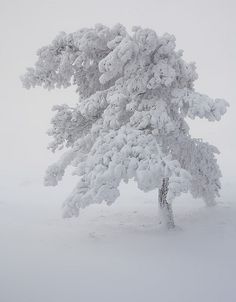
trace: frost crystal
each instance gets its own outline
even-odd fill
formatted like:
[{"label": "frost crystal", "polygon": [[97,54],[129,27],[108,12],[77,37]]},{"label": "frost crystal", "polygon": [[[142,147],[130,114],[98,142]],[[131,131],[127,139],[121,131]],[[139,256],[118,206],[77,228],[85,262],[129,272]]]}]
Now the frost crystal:
[{"label": "frost crystal", "polygon": [[56,113],[52,121],[52,127],[47,133],[54,138],[49,147],[53,152],[58,149],[69,148],[60,160],[48,168],[44,184],[54,186],[61,180],[68,165],[75,166],[74,174],[80,177],[77,186],[65,202],[64,207],[66,217],[77,216],[80,208],[84,208],[90,204],[105,201],[109,204],[113,203],[119,195],[118,186],[122,180],[126,182],[130,179],[134,179],[141,190],[148,191],[161,188],[163,179],[168,179],[168,189],[167,200],[171,201],[183,192],[190,191],[194,197],[201,197],[209,204],[214,203],[215,197],[219,194],[221,174],[214,155],[218,150],[214,147],[197,139],[191,138],[185,118],[205,118],[211,121],[219,121],[222,115],[226,112],[227,102],[221,99],[214,100],[195,91],[193,83],[197,78],[195,64],[184,62],[181,51],[175,51],[175,39],[173,35],[165,34],[159,37],[153,30],[134,27],[131,36],[120,23],[111,29],[100,24],[92,28],[84,28],[72,34],[61,33],[51,44],[38,50],[38,59],[34,68],[30,68],[22,78],[23,83],[26,88],[41,86],[48,89],[75,85],[79,96],[78,104],[73,108],[66,105],[53,107]]}]

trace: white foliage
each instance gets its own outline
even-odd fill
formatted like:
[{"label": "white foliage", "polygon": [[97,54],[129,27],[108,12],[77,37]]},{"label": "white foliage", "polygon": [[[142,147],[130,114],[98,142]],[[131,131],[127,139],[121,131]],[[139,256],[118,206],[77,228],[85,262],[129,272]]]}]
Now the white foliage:
[{"label": "white foliage", "polygon": [[118,186],[122,180],[126,182],[130,179],[134,179],[141,190],[148,191],[161,187],[163,178],[169,177],[169,189],[167,197],[170,201],[183,192],[190,191],[194,197],[202,197],[209,204],[213,203],[215,198],[219,194],[221,174],[214,155],[218,151],[215,147],[196,139],[192,139],[189,134],[189,129],[184,119],[197,117],[206,118],[210,121],[218,121],[226,111],[227,102],[221,99],[214,100],[195,91],[193,83],[197,78],[195,65],[184,61],[182,57],[183,51],[175,51],[175,36],[167,34],[159,37],[153,30],[134,27],[131,35],[119,24],[111,28],[98,24],[93,28],[85,28],[71,34],[61,33],[51,44],[40,49],[37,54],[38,58],[34,68],[30,68],[22,78],[24,86],[28,88],[38,85],[48,89],[75,85],[79,94],[78,104],[72,108],[66,105],[53,107],[57,112],[52,121],[52,127],[48,132],[54,139],[49,147],[53,151],[65,147],[70,148],[61,159],[47,170],[45,185],[55,185],[62,179],[66,167],[71,164],[75,167],[74,174],[78,175],[79,181],[76,187],[64,204],[66,217],[77,216],[80,209],[90,204],[105,201],[110,205],[119,195]]},{"label": "white foliage", "polygon": [[226,108],[228,105],[226,101],[222,99],[218,99],[214,100],[205,95],[200,94],[194,91],[192,91],[187,88],[183,89],[175,89],[171,92],[173,97],[172,102],[176,104],[180,108],[181,112],[186,114],[190,118],[194,119],[196,116],[202,118],[206,118],[210,121],[219,121],[222,115],[226,112]]}]

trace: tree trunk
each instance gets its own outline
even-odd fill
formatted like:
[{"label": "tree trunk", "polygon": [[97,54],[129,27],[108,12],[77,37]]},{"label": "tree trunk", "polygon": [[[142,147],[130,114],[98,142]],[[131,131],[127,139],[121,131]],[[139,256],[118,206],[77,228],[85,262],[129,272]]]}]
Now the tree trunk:
[{"label": "tree trunk", "polygon": [[165,225],[168,229],[172,229],[175,227],[173,213],[172,209],[172,205],[167,201],[167,197],[169,181],[169,178],[163,178],[162,186],[160,190],[159,188],[158,202],[159,200],[159,207],[161,218],[161,223],[164,223]]}]

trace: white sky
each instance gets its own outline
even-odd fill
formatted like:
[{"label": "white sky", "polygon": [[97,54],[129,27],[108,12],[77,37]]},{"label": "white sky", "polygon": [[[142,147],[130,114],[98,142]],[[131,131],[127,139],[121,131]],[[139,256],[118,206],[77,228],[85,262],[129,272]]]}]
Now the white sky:
[{"label": "white sky", "polygon": [[[89,27],[97,23],[103,23],[111,26],[118,22],[123,23],[129,30],[134,24],[155,29],[159,35],[168,32],[174,34],[177,40],[177,47],[184,50],[184,56],[186,61],[196,61],[199,79],[196,83],[196,88],[199,92],[207,94],[212,97],[224,97],[231,105],[229,111],[220,123],[213,123],[197,120],[191,123],[193,136],[202,138],[219,147],[221,154],[219,160],[226,182],[230,181],[229,176],[234,174],[233,165],[235,165],[236,139],[236,130],[234,117],[236,113],[235,101],[236,97],[235,85],[236,75],[236,0],[226,0],[170,1],[148,0],[124,0],[116,1],[110,0],[90,1],[32,0],[0,0],[1,7],[0,16],[1,39],[0,54],[0,130],[1,142],[0,157],[1,161],[0,178],[0,192],[4,192],[0,199],[9,199],[15,197],[20,186],[32,182],[41,183],[46,167],[57,158],[46,149],[49,139],[45,133],[49,126],[49,122],[52,115],[50,109],[54,103],[73,103],[77,97],[74,93],[74,88],[49,92],[39,88],[28,91],[22,88],[19,77],[24,72],[26,67],[32,66],[36,59],[35,53],[38,48],[49,43],[59,31],[71,32],[84,27]],[[38,194],[48,198],[49,191],[40,186]],[[61,191],[66,194],[72,189],[70,184],[66,183]]]}]

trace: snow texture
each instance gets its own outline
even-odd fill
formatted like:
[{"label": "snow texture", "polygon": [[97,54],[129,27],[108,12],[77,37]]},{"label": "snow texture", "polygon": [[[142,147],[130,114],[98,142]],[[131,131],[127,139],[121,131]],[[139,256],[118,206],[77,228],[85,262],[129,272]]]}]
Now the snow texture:
[{"label": "snow texture", "polygon": [[79,180],[75,188],[64,204],[64,217],[78,216],[79,210],[93,203],[100,203],[105,200],[107,204],[113,203],[119,195],[119,184],[123,181],[135,180],[139,189],[147,192],[161,187],[162,179],[168,177],[169,181],[168,201],[170,202],[182,193],[190,191],[193,197],[202,197],[208,205],[215,203],[215,197],[219,195],[221,174],[214,155],[218,153],[217,148],[190,136],[186,118],[205,118],[210,121],[219,121],[229,104],[222,99],[212,99],[195,91],[193,82],[198,78],[194,63],[187,63],[182,59],[183,51],[175,51],[175,36],[168,34],[159,37],[154,30],[135,27],[130,35],[122,25],[118,24],[111,29],[98,23],[94,28],[85,28],[70,34],[62,33],[55,38],[50,45],[40,48],[37,53],[38,59],[34,68],[30,68],[22,78],[23,83],[26,88],[41,86],[48,89],[67,87],[74,84],[79,95],[78,104],[74,107],[63,105],[53,107],[56,113],[52,121],[52,128],[47,133],[54,138],[49,147],[53,152],[64,147],[68,149],[59,161],[49,167],[45,179],[45,184],[55,186],[62,178],[68,165],[72,165]]},{"label": "snow texture", "polygon": [[236,302],[235,285],[236,263],[235,259],[236,247],[235,237],[236,225],[235,189],[233,181],[227,185],[224,183],[222,194],[223,202],[219,202],[216,207],[209,209],[200,201],[196,203],[189,195],[182,196],[174,205],[177,225],[183,229],[167,232],[158,222],[157,192],[153,191],[146,193],[138,191],[132,181],[127,185],[121,184],[119,201],[109,208],[105,204],[89,206],[79,219],[64,220],[60,218],[60,206],[57,200],[62,200],[67,191],[61,186],[54,199],[55,191],[48,191],[42,194],[43,188],[38,180],[26,186],[14,184],[15,190],[10,190],[12,183],[6,191],[2,191],[4,198],[0,204],[0,244],[1,250],[0,289],[0,302],[7,302],[110,302],[180,302]]}]

